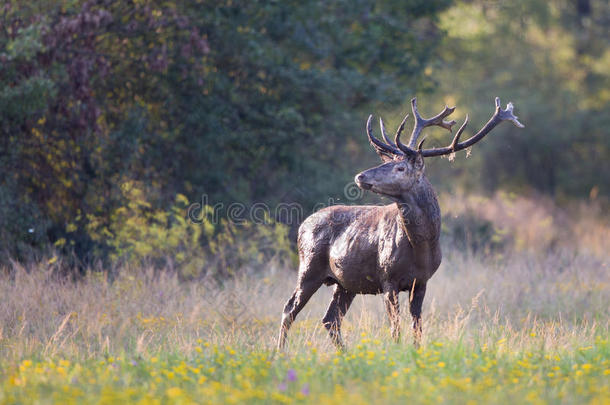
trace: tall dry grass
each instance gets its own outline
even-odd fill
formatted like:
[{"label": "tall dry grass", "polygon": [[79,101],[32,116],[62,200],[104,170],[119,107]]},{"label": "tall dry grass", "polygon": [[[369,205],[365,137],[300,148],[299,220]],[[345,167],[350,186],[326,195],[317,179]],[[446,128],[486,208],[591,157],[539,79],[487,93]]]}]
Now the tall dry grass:
[{"label": "tall dry grass", "polygon": [[[112,281],[105,272],[90,272],[82,280],[72,281],[58,276],[51,266],[43,262],[26,268],[16,263],[0,272],[0,356],[5,360],[54,356],[88,358],[125,353],[148,356],[171,353],[189,353],[197,344],[197,340],[245,348],[270,349],[274,347],[282,307],[294,288],[297,273],[293,270],[271,265],[264,273],[242,275],[220,284],[204,280],[181,282],[174,273],[146,268],[122,268]],[[424,341],[459,341],[466,345],[485,345],[505,338],[507,347],[519,348],[530,343],[532,335],[551,350],[588,345],[599,335],[608,336],[610,289],[607,249],[608,226],[591,212],[579,211],[580,218],[562,219],[554,215],[556,207],[524,200],[513,200],[508,207],[506,197],[498,196],[485,201],[481,216],[505,227],[518,238],[523,238],[526,248],[516,243],[495,254],[482,255],[450,247],[446,248],[442,265],[429,284],[424,307]],[[381,298],[377,296],[358,296],[346,317],[342,331],[349,346],[363,334],[389,343],[389,329]],[[305,308],[290,332],[290,346],[295,351],[314,345],[321,350],[333,350],[320,321],[330,300],[330,288],[322,287]],[[453,216],[479,205],[482,201],[458,199],[451,204]],[[403,340],[410,341],[410,317],[405,312],[407,295],[401,294]],[[514,211],[527,214],[527,222],[511,220]],[[550,233],[560,241],[553,243],[542,237]],[[568,231],[574,235],[572,242],[562,232]]]},{"label": "tall dry grass", "polygon": [[[179,282],[176,276],[144,269],[138,274],[122,275],[112,282],[100,274],[91,274],[79,282],[64,281],[42,270],[17,268],[0,279],[0,293],[4,299],[0,311],[0,357],[19,358],[56,355],[80,358],[87,358],[126,352],[147,355],[191,351],[199,339],[220,344],[273,349],[282,306],[294,287],[296,274],[286,269],[270,269],[266,274],[238,277],[220,286],[204,282]],[[556,255],[541,257],[519,256],[488,262],[454,251],[448,253],[437,275],[430,281],[424,309],[425,340],[461,340],[466,344],[492,342],[508,337],[510,345],[520,346],[533,332],[548,341],[549,347],[557,348],[587,344],[596,335],[608,335],[608,304],[610,297],[609,273],[600,270],[600,262],[589,257]],[[358,296],[344,321],[344,334],[348,343],[360,338],[360,334],[389,341],[389,332],[381,297]],[[291,331],[291,345],[296,349],[313,344],[324,350],[332,350],[320,320],[330,299],[330,288],[322,287],[305,308]],[[403,333],[409,341],[409,317],[403,312]],[[406,293],[400,305],[406,309]]]}]

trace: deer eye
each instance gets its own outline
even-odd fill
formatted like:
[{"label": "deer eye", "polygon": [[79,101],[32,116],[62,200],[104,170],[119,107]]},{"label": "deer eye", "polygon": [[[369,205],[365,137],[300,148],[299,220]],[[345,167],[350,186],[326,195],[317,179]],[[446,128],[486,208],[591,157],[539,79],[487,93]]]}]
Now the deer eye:
[{"label": "deer eye", "polygon": [[406,169],[404,167],[400,166],[395,169],[400,172],[402,172]]}]

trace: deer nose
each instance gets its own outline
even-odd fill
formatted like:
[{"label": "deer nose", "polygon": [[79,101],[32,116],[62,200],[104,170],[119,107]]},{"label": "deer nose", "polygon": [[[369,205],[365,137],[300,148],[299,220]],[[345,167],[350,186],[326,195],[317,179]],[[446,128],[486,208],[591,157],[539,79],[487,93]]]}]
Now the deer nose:
[{"label": "deer nose", "polygon": [[366,177],[363,173],[359,173],[361,174],[356,175],[354,181],[355,179],[355,183],[362,189],[367,190],[371,189],[372,185],[368,183],[367,184]]}]

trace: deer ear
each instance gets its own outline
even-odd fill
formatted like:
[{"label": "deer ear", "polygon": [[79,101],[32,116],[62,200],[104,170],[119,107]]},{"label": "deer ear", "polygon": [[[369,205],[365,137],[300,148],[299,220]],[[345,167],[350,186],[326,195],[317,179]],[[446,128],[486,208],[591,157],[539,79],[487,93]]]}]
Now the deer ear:
[{"label": "deer ear", "polygon": [[377,153],[378,155],[384,163],[386,163],[394,160],[394,157],[391,155],[378,151]]}]

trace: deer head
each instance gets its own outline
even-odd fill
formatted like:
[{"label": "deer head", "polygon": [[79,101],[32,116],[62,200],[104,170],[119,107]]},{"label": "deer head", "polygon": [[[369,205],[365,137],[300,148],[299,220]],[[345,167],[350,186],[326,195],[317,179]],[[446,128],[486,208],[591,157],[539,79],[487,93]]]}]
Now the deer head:
[{"label": "deer head", "polygon": [[452,114],[455,108],[446,106],[441,112],[429,119],[422,118],[418,111],[416,97],[411,100],[412,111],[415,119],[415,124],[407,146],[399,140],[409,115],[407,114],[399,126],[397,130],[393,141],[388,137],[382,120],[380,118],[380,128],[383,141],[373,136],[371,127],[372,115],[367,120],[366,130],[369,141],[384,163],[378,166],[359,173],[355,178],[355,182],[360,188],[390,197],[397,197],[409,191],[418,180],[424,175],[424,157],[448,155],[471,146],[480,140],[502,121],[510,121],[519,128],[524,127],[513,113],[513,104],[509,102],[505,110],[501,109],[500,100],[497,96],[495,102],[495,111],[492,117],[477,133],[467,140],[460,142],[460,138],[468,122],[468,114],[458,130],[449,146],[440,148],[422,149],[425,138],[419,139],[423,129],[430,126],[439,126],[451,132],[456,120],[445,121],[445,118]]}]

